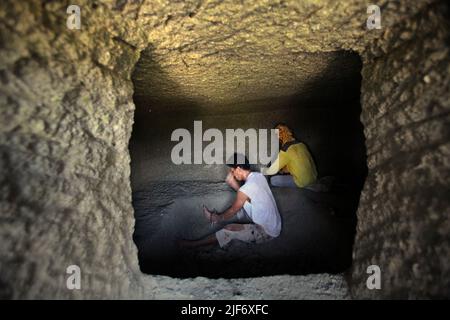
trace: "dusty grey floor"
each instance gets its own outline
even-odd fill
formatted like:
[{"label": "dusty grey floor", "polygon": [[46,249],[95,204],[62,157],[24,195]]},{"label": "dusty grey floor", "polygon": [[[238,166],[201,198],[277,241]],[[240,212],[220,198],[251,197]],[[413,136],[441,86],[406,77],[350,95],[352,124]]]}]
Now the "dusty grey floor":
[{"label": "dusty grey floor", "polygon": [[280,236],[270,242],[257,245],[234,241],[226,248],[215,247],[195,249],[179,249],[176,244],[176,239],[196,239],[214,232],[202,214],[202,204],[221,211],[227,208],[232,202],[235,193],[221,181],[217,183],[185,181],[153,183],[144,190],[134,192],[133,198],[136,220],[134,239],[139,250],[140,269],[145,273],[171,276],[180,278],[202,276],[217,278],[233,278],[288,274],[299,275],[314,273],[339,273],[344,271],[351,265],[351,250],[354,226],[354,219],[350,218],[346,214],[332,215],[326,201],[322,201],[327,195],[306,190],[282,188],[272,188],[283,220],[283,228]]},{"label": "dusty grey floor", "polygon": [[[215,279],[210,279],[203,277],[180,279],[176,279],[165,276],[149,276],[144,280],[148,281],[145,286],[148,288],[147,296],[154,299],[195,299],[258,300],[262,299],[281,300],[314,299],[312,300],[335,299],[351,299],[347,283],[341,274],[334,275],[326,273],[320,274],[311,274],[303,276],[283,275],[251,278]],[[157,278],[157,282],[153,281]]]}]

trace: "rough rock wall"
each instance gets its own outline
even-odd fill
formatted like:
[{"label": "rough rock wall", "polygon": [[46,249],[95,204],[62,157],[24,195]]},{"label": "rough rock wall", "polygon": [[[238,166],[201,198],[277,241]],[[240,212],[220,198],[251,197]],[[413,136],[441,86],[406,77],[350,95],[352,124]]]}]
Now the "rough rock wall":
[{"label": "rough rock wall", "polygon": [[[450,297],[450,238],[450,201],[449,197],[450,163],[450,70],[448,10],[443,6],[433,6],[428,10],[417,14],[412,21],[405,21],[385,35],[387,41],[379,46],[377,42],[368,49],[363,70],[362,99],[369,172],[361,198],[358,213],[358,224],[354,251],[353,296],[367,298],[380,297],[399,298]],[[372,264],[380,266],[382,290],[367,290],[365,282],[368,276],[365,269]]]},{"label": "rough rock wall", "polygon": [[[160,277],[142,277],[138,270],[136,251],[131,239],[133,220],[129,179],[129,157],[127,147],[134,111],[130,73],[141,51],[151,45],[159,65],[180,82],[186,79],[206,90],[200,82],[207,69],[220,73],[221,81],[210,81],[210,87],[220,94],[221,83],[234,83],[233,68],[247,68],[250,75],[252,66],[229,64],[227,59],[249,61],[255,58],[268,58],[284,53],[329,51],[352,48],[364,55],[366,46],[384,34],[388,36],[374,45],[376,51],[389,43],[389,27],[414,19],[417,12],[426,11],[429,1],[379,1],[383,11],[383,30],[365,30],[367,2],[363,1],[316,1],[312,3],[293,1],[247,1],[243,4],[230,1],[161,2],[157,1],[79,1],[82,11],[82,29],[78,31],[66,29],[66,11],[69,1],[11,1],[0,3],[0,77],[1,81],[0,112],[0,219],[0,293],[2,297],[25,298],[134,298],[221,297],[278,298],[327,297],[327,291],[311,278],[283,276],[247,280],[239,282],[203,279],[179,280]],[[374,167],[375,155],[370,155],[369,180],[363,195],[359,231],[362,235],[375,226],[369,216],[381,216],[375,205],[390,205],[386,213],[397,214],[396,207],[420,216],[423,211],[416,208],[428,208],[425,219],[407,225],[407,229],[424,225],[433,239],[449,225],[438,223],[448,207],[445,199],[436,195],[425,196],[409,202],[400,197],[403,185],[378,182],[385,176],[376,174],[382,167]],[[422,153],[423,166],[416,169],[419,181],[438,183],[443,176],[436,168],[450,166],[439,155],[449,151],[442,144],[433,148],[438,155],[415,152],[417,160]],[[371,255],[380,251],[383,240],[371,232],[371,245],[356,247],[355,282],[361,277],[361,271]],[[363,93],[363,118],[368,136],[382,136],[390,128],[372,125],[371,110],[370,105],[378,100]],[[77,263],[82,269],[82,291],[68,291],[65,286],[66,266]],[[378,293],[385,296],[394,295],[396,287],[405,288],[410,282],[401,277],[398,260],[393,259],[391,290]],[[448,262],[445,255],[433,257],[435,275],[448,279]],[[416,295],[440,294],[445,286],[433,279],[422,282],[423,290]],[[421,138],[430,137],[437,127],[426,121],[417,123],[399,114],[397,121],[411,122],[411,126],[423,125]],[[376,182],[397,197],[372,201],[369,197],[377,190],[370,187]],[[376,68],[390,59],[389,55],[377,59],[365,58],[366,70],[382,71]],[[391,252],[398,258],[408,251],[408,242],[397,243],[398,250],[385,252],[383,261],[389,261]],[[394,172],[396,176],[415,165],[412,159],[401,163]],[[302,294],[302,288],[314,282],[313,295]],[[368,292],[355,288],[356,297],[367,297]],[[385,136],[393,145],[395,134]],[[413,143],[401,143],[402,148],[413,147]],[[408,43],[407,34],[397,43]],[[340,286],[333,278],[330,286]],[[371,91],[366,81],[362,88]],[[186,73],[186,65],[195,66]],[[437,35],[433,31],[429,36],[432,40]],[[448,110],[447,100],[441,105]],[[438,233],[431,232],[433,223]],[[420,114],[420,106],[412,109]],[[356,241],[366,241],[361,235]],[[420,176],[421,170],[430,174]],[[435,81],[431,73],[427,79]],[[371,77],[365,70],[364,78]]]},{"label": "rough rock wall", "polygon": [[[7,1],[2,3],[1,97],[0,138],[1,196],[0,285],[1,297],[26,298],[54,298],[83,297],[108,298],[128,296],[136,290],[132,275],[137,273],[136,251],[131,236],[133,221],[129,182],[129,157],[127,149],[133,117],[132,88],[129,78],[130,69],[138,57],[135,49],[122,41],[114,40],[107,25],[83,22],[90,27],[81,32],[71,31],[66,28],[65,3],[51,3]],[[66,287],[66,268],[70,265],[79,265],[82,273],[82,290],[69,291]],[[104,51],[96,43],[106,43],[109,51]],[[108,14],[102,14],[97,17],[108,22]],[[82,12],[94,10],[86,5]]]}]

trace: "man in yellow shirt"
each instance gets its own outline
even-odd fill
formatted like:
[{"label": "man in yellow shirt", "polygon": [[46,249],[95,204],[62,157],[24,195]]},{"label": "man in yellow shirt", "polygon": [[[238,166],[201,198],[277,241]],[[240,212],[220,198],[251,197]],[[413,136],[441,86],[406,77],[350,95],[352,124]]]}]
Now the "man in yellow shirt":
[{"label": "man in yellow shirt", "polygon": [[269,168],[262,168],[261,171],[264,175],[276,175],[280,170],[285,173],[289,173],[289,175],[279,175],[272,177],[270,181],[273,186],[286,187],[297,187],[301,188],[315,183],[317,179],[317,170],[313,159],[305,144],[299,142],[295,139],[291,130],[285,125],[277,125],[276,127],[279,131],[279,138],[282,146],[277,158]]}]

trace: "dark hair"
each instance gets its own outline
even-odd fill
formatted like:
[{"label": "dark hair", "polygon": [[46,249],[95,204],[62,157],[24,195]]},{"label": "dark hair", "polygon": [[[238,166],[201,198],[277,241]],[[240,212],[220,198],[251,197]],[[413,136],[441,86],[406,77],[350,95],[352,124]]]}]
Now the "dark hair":
[{"label": "dark hair", "polygon": [[235,168],[239,167],[245,170],[246,170],[250,171],[251,169],[250,164],[246,156],[242,154],[237,153],[233,153],[235,154],[230,158],[228,160],[226,164],[226,165],[230,167]]}]

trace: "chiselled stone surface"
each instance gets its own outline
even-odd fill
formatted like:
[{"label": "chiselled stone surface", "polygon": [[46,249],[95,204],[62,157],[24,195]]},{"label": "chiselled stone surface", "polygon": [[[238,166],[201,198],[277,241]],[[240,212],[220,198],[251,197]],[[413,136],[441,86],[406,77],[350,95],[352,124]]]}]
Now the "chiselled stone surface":
[{"label": "chiselled stone surface", "polygon": [[[327,297],[328,280],[336,283],[332,298],[346,297],[346,291],[339,276],[294,277],[286,276],[250,279],[239,282],[231,280],[192,279],[180,280],[162,277],[143,276],[138,269],[136,250],[131,238],[133,224],[128,146],[134,109],[131,73],[143,49],[151,50],[154,62],[169,85],[166,94],[188,96],[197,101],[220,103],[232,99],[243,99],[255,83],[262,83],[255,90],[263,93],[274,77],[290,79],[282,70],[292,69],[301,72],[301,63],[292,58],[308,53],[353,50],[359,53],[363,59],[362,118],[367,139],[369,175],[361,198],[354,256],[352,291],[355,298],[448,296],[449,278],[448,204],[449,156],[448,132],[449,90],[448,26],[444,26],[446,7],[437,1],[380,1],[383,29],[370,31],[365,28],[367,3],[363,1],[246,1],[238,4],[234,1],[80,1],[82,30],[66,29],[68,2],[18,1],[7,0],[0,3],[0,187],[0,293],[1,297],[28,298],[231,298],[238,296],[252,298],[304,298]],[[381,266],[383,290],[371,291],[364,288],[368,263]],[[78,264],[82,271],[82,290],[69,291],[65,286],[66,266]],[[270,88],[274,96],[290,92],[289,81]],[[309,294],[303,289],[312,285],[317,294]],[[150,91],[143,80],[139,88]],[[244,83],[243,89],[236,88],[238,82]]]},{"label": "chiselled stone surface", "polygon": [[[447,297],[450,283],[449,234],[450,201],[447,195],[449,190],[450,119],[449,115],[450,99],[449,89],[450,77],[450,59],[446,42],[448,35],[443,19],[435,10],[416,14],[415,20],[393,29],[385,46],[389,52],[370,63],[366,63],[363,72],[362,99],[369,172],[361,198],[358,213],[359,224],[355,241],[353,280],[353,292],[354,296],[377,297],[383,296],[399,298]],[[382,288],[379,292],[366,290],[364,281],[367,277],[366,268],[373,263],[379,265],[382,272]],[[398,46],[397,41],[405,34],[415,34],[413,38]]]}]

